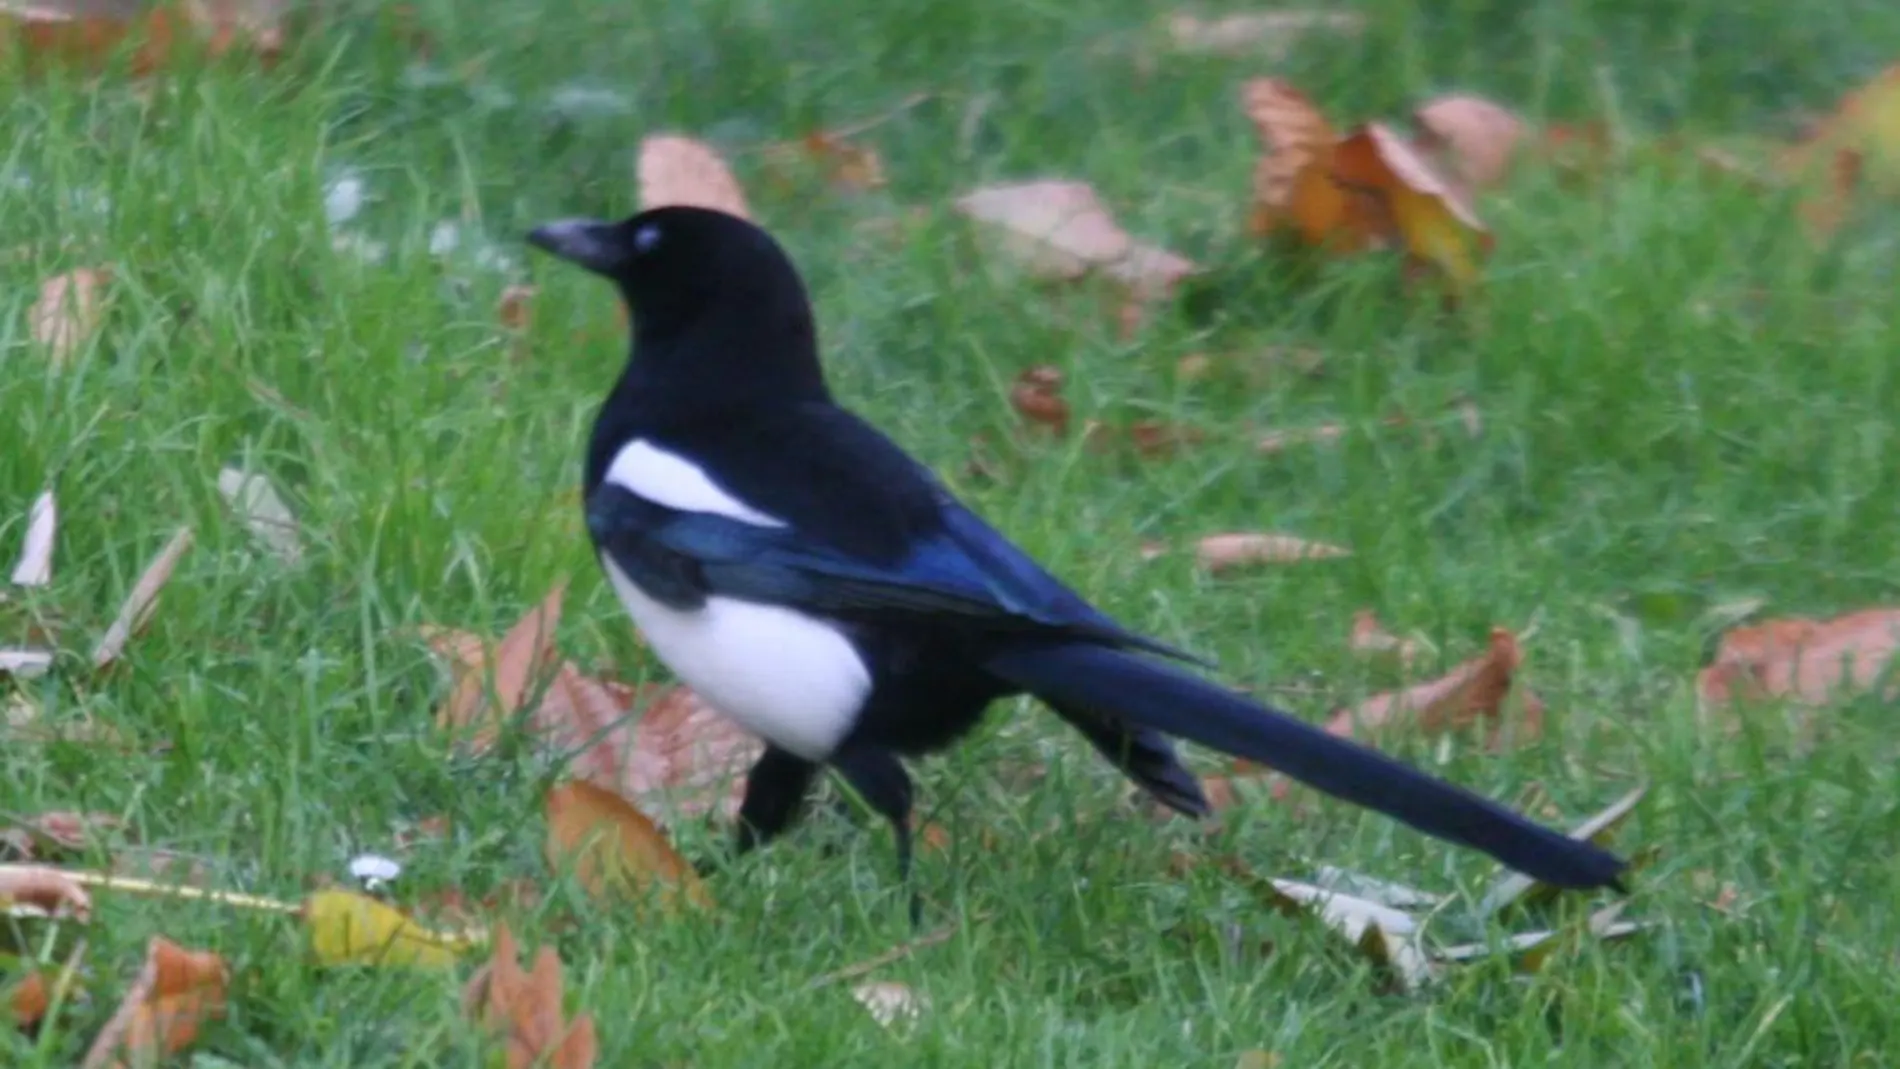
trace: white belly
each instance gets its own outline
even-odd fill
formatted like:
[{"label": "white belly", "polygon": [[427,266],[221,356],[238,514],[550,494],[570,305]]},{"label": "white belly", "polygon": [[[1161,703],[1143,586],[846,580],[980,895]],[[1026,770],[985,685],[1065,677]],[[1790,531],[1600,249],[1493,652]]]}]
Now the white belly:
[{"label": "white belly", "polygon": [[835,627],[790,609],[714,596],[701,609],[683,612],[668,607],[645,595],[610,559],[602,558],[605,570],[622,603],[657,655],[684,683],[715,708],[774,745],[812,761],[827,757],[849,732],[871,685],[869,672],[853,646]]}]

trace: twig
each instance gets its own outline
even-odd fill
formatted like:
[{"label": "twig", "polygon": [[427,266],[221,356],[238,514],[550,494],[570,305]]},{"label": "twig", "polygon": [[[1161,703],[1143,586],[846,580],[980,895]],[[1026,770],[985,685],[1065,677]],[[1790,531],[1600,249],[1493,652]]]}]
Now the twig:
[{"label": "twig", "polygon": [[[941,929],[898,945],[870,959],[818,976],[807,985],[808,990],[858,978],[909,956],[915,952],[944,942],[958,931],[960,923],[954,922]],[[988,919],[990,913],[986,911],[969,918],[973,923]]]}]

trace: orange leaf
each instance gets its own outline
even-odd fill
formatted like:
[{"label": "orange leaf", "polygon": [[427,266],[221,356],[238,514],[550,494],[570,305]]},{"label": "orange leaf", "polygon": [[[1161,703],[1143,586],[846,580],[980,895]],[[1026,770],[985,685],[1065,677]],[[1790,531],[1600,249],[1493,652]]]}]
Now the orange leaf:
[{"label": "orange leaf", "polygon": [[497,302],[497,319],[503,328],[512,331],[527,331],[532,321],[533,302],[538,293],[538,287],[524,284],[513,284],[504,289]]},{"label": "orange leaf", "polygon": [[[1496,745],[1503,730],[1503,705],[1523,656],[1515,636],[1504,628],[1492,628],[1487,652],[1458,666],[1444,676],[1403,690],[1381,693],[1349,709],[1336,710],[1325,729],[1336,735],[1351,737],[1359,727],[1377,731],[1408,717],[1414,721],[1422,734],[1433,735],[1463,728],[1480,719],[1489,721],[1488,743]],[[1541,705],[1528,702],[1519,738],[1534,739],[1541,733]]]},{"label": "orange leaf", "polygon": [[49,1010],[51,1003],[51,993],[43,972],[36,969],[28,973],[8,994],[8,1002],[15,1024],[20,1030],[29,1031],[35,1028]]},{"label": "orange leaf", "polygon": [[1060,395],[1064,377],[1059,369],[1045,364],[1023,370],[1018,376],[1010,394],[1011,404],[1022,417],[1030,423],[1048,428],[1058,435],[1066,434],[1070,415],[1069,405]]},{"label": "orange leaf", "polygon": [[887,183],[881,160],[875,150],[854,144],[839,135],[820,131],[808,134],[800,143],[804,151],[827,166],[832,182],[851,190],[866,191],[884,187]]},{"label": "orange leaf", "polygon": [[1434,264],[1450,278],[1457,293],[1467,292],[1477,281],[1479,255],[1493,243],[1482,222],[1462,197],[1410,143],[1378,123],[1369,123],[1341,141],[1334,152],[1333,177],[1344,186],[1376,194],[1389,211],[1392,223],[1412,257]]},{"label": "orange leaf", "polygon": [[1249,532],[1211,535],[1200,539],[1196,548],[1197,561],[1210,572],[1221,573],[1246,565],[1294,563],[1351,556],[1351,552],[1345,548],[1281,534]]},{"label": "orange leaf", "polygon": [[[543,600],[512,626],[495,650],[492,660],[484,655],[473,666],[456,674],[456,684],[437,716],[438,727],[457,732],[474,727],[470,745],[478,754],[493,745],[502,722],[520,711],[553,656],[555,632],[561,613],[566,580],[555,583]],[[493,693],[496,704],[490,707],[488,679],[490,665],[493,669]]]},{"label": "orange leaf", "polygon": [[145,963],[115,1014],[99,1032],[84,1059],[81,1069],[103,1069],[128,1063],[145,1064],[188,1047],[208,1019],[223,1016],[228,972],[219,954],[186,950],[162,937],[151,938]]},{"label": "orange leaf", "polygon": [[626,774],[626,795],[650,807],[659,805],[688,817],[714,810],[729,819],[736,816],[744,794],[746,772],[762,753],[764,745],[683,685],[664,689],[648,706],[635,727],[632,755]]},{"label": "orange leaf", "polygon": [[1331,175],[1337,135],[1324,116],[1305,95],[1281,79],[1263,78],[1247,82],[1242,90],[1242,107],[1257,130],[1265,152],[1255,168],[1253,187],[1254,205],[1249,229],[1257,236],[1266,236],[1286,227],[1295,231],[1308,246],[1354,251],[1382,242],[1381,224],[1362,196],[1337,186]]},{"label": "orange leaf", "polygon": [[562,1018],[563,985],[560,960],[551,946],[539,948],[532,970],[524,973],[519,964],[519,951],[513,935],[505,925],[497,925],[491,960],[473,975],[463,991],[463,1012],[499,1035],[505,1043],[507,1069],[529,1069],[532,1065],[553,1069],[591,1069],[597,1057],[597,1041],[591,1013],[582,1012],[569,1023]]},{"label": "orange leaf", "polygon": [[[1880,682],[1900,647],[1900,609],[1875,607],[1824,620],[1805,618],[1780,619],[1732,629],[1723,636],[1713,662],[1698,675],[1697,692],[1704,702],[1720,707],[1737,701],[1784,698],[1815,707],[1870,690]],[[1886,696],[1900,694],[1900,685],[1889,684]]]},{"label": "orange leaf", "polygon": [[571,864],[578,880],[593,895],[601,899],[620,891],[646,892],[657,885],[667,906],[676,906],[681,893],[696,906],[710,906],[710,897],[692,867],[680,856],[655,823],[621,796],[584,781],[575,780],[556,785],[546,795],[546,815],[549,835],[546,848],[549,864],[557,870]]},{"label": "orange leaf", "polygon": [[1818,126],[1811,136],[1787,152],[1782,161],[1783,172],[1798,178],[1838,178],[1842,152],[1853,153],[1868,174],[1888,189],[1900,188],[1900,65],[1894,65],[1843,98],[1833,115]]},{"label": "orange leaf", "polygon": [[47,348],[49,357],[56,366],[66,363],[98,329],[103,311],[103,290],[110,280],[112,271],[110,267],[76,269],[48,279],[42,284],[39,296],[30,312],[30,327],[33,338]]},{"label": "orange leaf", "polygon": [[716,209],[747,219],[751,218],[742,189],[718,153],[703,142],[679,135],[659,135],[645,138],[640,145],[637,169],[641,208],[646,209],[671,205],[695,206]]},{"label": "orange leaf", "polygon": [[1525,133],[1525,124],[1512,112],[1483,98],[1465,95],[1449,95],[1432,100],[1414,110],[1414,118],[1421,130],[1419,142],[1421,148],[1448,156],[1468,189],[1484,188],[1498,183],[1505,177],[1515,152]]}]

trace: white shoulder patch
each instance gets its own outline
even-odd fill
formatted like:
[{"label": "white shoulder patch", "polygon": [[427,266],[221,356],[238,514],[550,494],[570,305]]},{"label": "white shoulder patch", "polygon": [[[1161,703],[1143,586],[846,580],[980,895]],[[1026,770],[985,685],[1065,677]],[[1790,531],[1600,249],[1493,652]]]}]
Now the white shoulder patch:
[{"label": "white shoulder patch", "polygon": [[680,455],[656,446],[643,439],[635,439],[622,447],[612,460],[604,479],[648,500],[673,509],[716,514],[761,526],[784,527],[786,522],[752,508],[722,489],[699,467]]}]

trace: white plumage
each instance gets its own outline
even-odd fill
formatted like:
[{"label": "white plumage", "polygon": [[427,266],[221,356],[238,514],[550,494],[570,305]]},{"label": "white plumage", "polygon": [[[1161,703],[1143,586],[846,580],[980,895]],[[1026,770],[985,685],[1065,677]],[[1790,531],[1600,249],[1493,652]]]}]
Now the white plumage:
[{"label": "white plumage", "polygon": [[[755,734],[792,753],[815,761],[828,755],[848,733],[871,686],[870,672],[850,641],[832,624],[785,607],[712,596],[700,610],[673,610],[645,594],[611,559],[603,555],[605,570],[622,603],[660,659],[699,696]],[[748,506],[717,486],[698,466],[678,455],[636,438],[616,454],[604,478],[643,498],[674,509],[715,513],[762,526],[785,526],[784,522]]]}]

